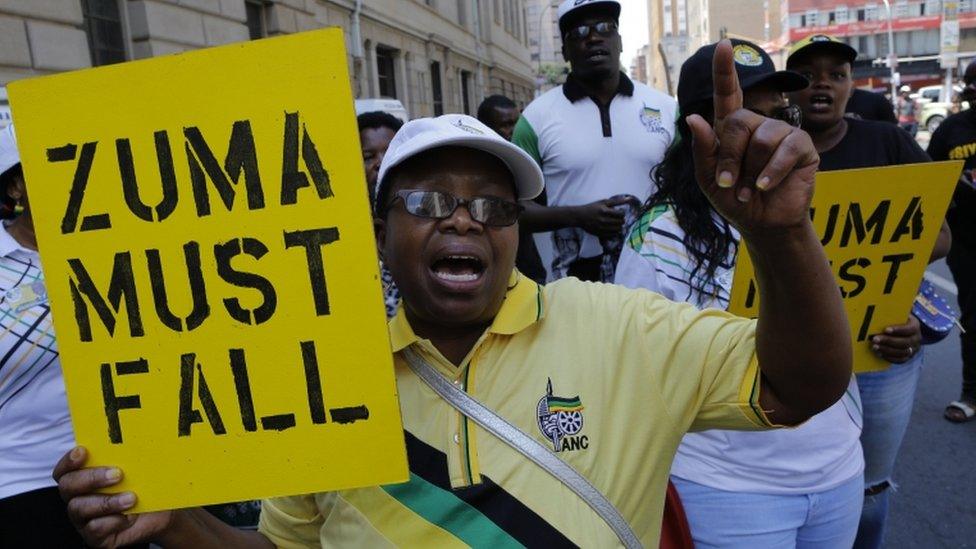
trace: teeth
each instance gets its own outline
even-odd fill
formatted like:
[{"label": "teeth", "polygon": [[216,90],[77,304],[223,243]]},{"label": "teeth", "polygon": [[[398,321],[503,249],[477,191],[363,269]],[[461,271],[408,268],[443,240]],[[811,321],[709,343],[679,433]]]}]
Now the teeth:
[{"label": "teeth", "polygon": [[468,274],[455,274],[438,271],[433,272],[437,278],[448,281],[455,282],[471,282],[476,281],[479,277],[479,275],[474,273]]}]

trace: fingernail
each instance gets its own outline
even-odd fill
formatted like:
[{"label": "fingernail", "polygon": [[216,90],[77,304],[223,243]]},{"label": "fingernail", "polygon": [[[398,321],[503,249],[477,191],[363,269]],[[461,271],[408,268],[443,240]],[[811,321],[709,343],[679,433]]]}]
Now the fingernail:
[{"label": "fingernail", "polygon": [[877,336],[873,336],[871,339],[872,343],[880,343],[880,338]]},{"label": "fingernail", "polygon": [[136,498],[134,494],[130,492],[124,492],[126,493],[119,494],[116,499],[117,503],[124,508],[129,508],[133,506],[136,502]]},{"label": "fingernail", "polygon": [[729,188],[733,186],[734,182],[731,172],[727,171],[724,171],[720,173],[717,183],[719,187],[724,188]]},{"label": "fingernail", "polygon": [[751,192],[749,188],[744,187],[739,190],[737,194],[737,198],[740,202],[745,203],[749,201],[751,197]]},{"label": "fingernail", "polygon": [[78,461],[80,460],[82,456],[82,452],[80,447],[74,447],[70,452],[70,457],[72,461]]},{"label": "fingernail", "polygon": [[881,348],[877,345],[873,345],[872,348],[875,352],[879,351],[880,349]]},{"label": "fingernail", "polygon": [[105,479],[111,482],[115,482],[119,481],[122,477],[122,473],[120,469],[116,468],[109,468],[105,473]]},{"label": "fingernail", "polygon": [[893,329],[889,327],[887,328],[885,328],[885,333],[889,334],[893,333]]},{"label": "fingernail", "polygon": [[756,187],[761,190],[766,190],[769,185],[771,181],[769,177],[768,176],[764,176],[756,183]]}]

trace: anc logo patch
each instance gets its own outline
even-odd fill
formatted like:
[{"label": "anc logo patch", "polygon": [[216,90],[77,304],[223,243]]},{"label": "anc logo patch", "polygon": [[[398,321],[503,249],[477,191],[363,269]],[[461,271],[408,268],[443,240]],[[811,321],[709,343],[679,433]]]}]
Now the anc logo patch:
[{"label": "anc logo patch", "polygon": [[547,384],[547,392],[539,401],[537,407],[537,419],[539,428],[543,435],[551,441],[555,452],[579,450],[588,448],[589,440],[587,436],[579,434],[583,427],[583,406],[579,396],[569,397],[554,396],[551,378]]},{"label": "anc logo patch", "polygon": [[644,104],[640,114],[640,118],[641,122],[645,127],[649,133],[660,133],[665,131],[662,122],[661,109],[655,109]]},{"label": "anc logo patch", "polygon": [[740,65],[751,67],[760,66],[763,62],[761,54],[754,48],[748,45],[742,44],[733,47],[733,56],[736,63]]}]

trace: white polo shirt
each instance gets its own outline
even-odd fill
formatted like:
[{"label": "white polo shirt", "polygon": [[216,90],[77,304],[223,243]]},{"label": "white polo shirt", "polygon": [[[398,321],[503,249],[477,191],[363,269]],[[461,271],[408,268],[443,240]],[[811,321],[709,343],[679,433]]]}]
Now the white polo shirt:
[{"label": "white polo shirt", "polygon": [[74,446],[74,435],[68,409],[60,364],[43,277],[37,252],[21,247],[4,227],[0,227],[0,340],[0,499],[54,485],[51,475],[54,466],[60,457]]},{"label": "white polo shirt", "polygon": [[[525,110],[514,131],[513,142],[531,154],[539,163],[544,173],[548,206],[582,205],[620,194],[631,194],[643,202],[651,195],[653,188],[650,170],[660,163],[674,135],[677,105],[674,99],[641,83],[634,83],[622,73],[617,93],[608,106],[599,105],[571,75],[565,84],[546,93],[533,101]],[[580,256],[585,258],[599,256],[603,250],[596,236],[587,234],[581,244]]]}]

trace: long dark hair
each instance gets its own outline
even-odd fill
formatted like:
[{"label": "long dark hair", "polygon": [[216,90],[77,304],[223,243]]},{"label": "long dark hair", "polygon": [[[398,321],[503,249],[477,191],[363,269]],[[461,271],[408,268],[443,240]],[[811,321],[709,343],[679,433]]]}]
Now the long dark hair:
[{"label": "long dark hair", "polygon": [[[694,264],[688,285],[700,290],[699,305],[704,305],[704,295],[718,296],[719,286],[714,279],[716,270],[725,263],[730,253],[735,251],[738,244],[732,233],[730,224],[722,217],[720,225],[715,222],[715,212],[708,199],[700,189],[695,178],[691,131],[685,118],[691,114],[699,114],[707,120],[712,119],[712,105],[711,99],[688,106],[675,123],[679,134],[667,151],[661,163],[650,174],[657,188],[644,205],[642,215],[656,206],[664,205],[672,207],[679,225],[684,232],[683,243]],[[689,289],[688,298],[693,290]]]}]

